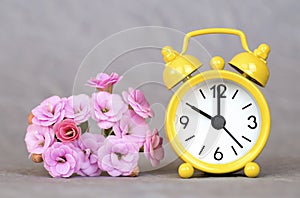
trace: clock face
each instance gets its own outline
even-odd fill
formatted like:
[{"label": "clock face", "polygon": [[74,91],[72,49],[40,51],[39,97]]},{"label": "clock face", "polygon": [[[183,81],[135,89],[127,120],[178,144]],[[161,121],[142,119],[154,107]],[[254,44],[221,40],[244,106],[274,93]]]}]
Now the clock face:
[{"label": "clock face", "polygon": [[182,146],[195,158],[207,163],[214,164],[225,164],[237,160],[247,154],[256,143],[260,134],[262,121],[259,106],[254,98],[245,88],[231,80],[221,79],[210,79],[196,85],[189,89],[181,99],[176,110],[176,115],[175,128],[177,139]]}]

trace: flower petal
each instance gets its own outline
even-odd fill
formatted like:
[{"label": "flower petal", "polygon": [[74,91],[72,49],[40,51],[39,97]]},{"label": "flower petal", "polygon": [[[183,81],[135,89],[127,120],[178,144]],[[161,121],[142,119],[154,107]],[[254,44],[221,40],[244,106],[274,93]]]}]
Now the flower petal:
[{"label": "flower petal", "polygon": [[67,162],[63,163],[58,163],[55,168],[56,172],[63,175],[63,174],[67,174],[69,172],[70,168],[70,164]]}]

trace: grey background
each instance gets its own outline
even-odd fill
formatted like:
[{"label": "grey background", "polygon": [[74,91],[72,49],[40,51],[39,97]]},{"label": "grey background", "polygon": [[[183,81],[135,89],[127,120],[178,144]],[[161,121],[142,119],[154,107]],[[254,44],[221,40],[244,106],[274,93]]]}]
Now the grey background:
[{"label": "grey background", "polygon": [[[250,1],[207,1],[81,1],[77,0],[69,1],[16,1],[0,0],[0,93],[1,134],[0,143],[0,197],[42,197],[63,196],[84,197],[125,196],[162,197],[184,195],[188,197],[196,196],[225,197],[239,196],[251,197],[256,196],[299,197],[300,167],[299,99],[299,66],[300,36],[299,15],[300,4],[297,0],[273,1],[254,0]],[[55,94],[62,96],[72,95],[76,73],[81,62],[86,55],[97,43],[115,33],[129,28],[151,25],[169,27],[184,32],[211,27],[229,27],[241,29],[247,34],[250,49],[255,49],[262,41],[271,45],[271,52],[268,63],[271,74],[268,85],[263,91],[269,103],[272,119],[272,130],[267,146],[257,161],[261,165],[262,171],[260,177],[255,179],[244,178],[240,173],[234,175],[214,177],[201,174],[194,178],[187,180],[178,179],[176,169],[180,161],[176,161],[159,171],[142,173],[138,178],[111,178],[107,177],[89,178],[51,179],[40,164],[34,164],[28,160],[24,140],[28,112],[45,98]],[[213,55],[221,55],[227,60],[242,49],[236,37],[206,36],[196,39]]]}]

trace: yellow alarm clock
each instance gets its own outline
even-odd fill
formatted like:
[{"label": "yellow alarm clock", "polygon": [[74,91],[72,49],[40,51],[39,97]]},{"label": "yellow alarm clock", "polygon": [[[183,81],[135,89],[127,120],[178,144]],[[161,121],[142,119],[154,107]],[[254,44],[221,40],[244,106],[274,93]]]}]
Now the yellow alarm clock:
[{"label": "yellow alarm clock", "polygon": [[[257,177],[260,171],[259,165],[253,161],[256,159],[263,149],[269,137],[271,120],[268,105],[263,95],[259,89],[255,84],[264,87],[268,81],[269,75],[269,71],[266,62],[270,49],[267,44],[262,44],[256,49],[253,52],[249,50],[245,34],[240,30],[224,28],[210,28],[208,29],[198,30],[188,33],[184,39],[182,52],[180,54],[169,46],[163,47],[162,52],[166,65],[163,76],[164,83],[169,90],[179,83],[183,81],[183,83],[174,94],[169,103],[166,113],[166,122],[165,126],[167,135],[170,143],[177,154],[184,162],[177,171],[182,178],[188,178],[193,176],[195,168],[206,173],[221,174],[234,172],[243,169],[246,176],[251,177]],[[194,76],[191,75],[202,65],[198,59],[191,55],[185,54],[188,46],[188,42],[191,37],[204,34],[233,34],[239,36],[245,52],[239,53],[228,63],[239,72],[237,73],[224,70],[224,59],[218,56],[212,58],[210,62],[211,70],[200,73]]]}]

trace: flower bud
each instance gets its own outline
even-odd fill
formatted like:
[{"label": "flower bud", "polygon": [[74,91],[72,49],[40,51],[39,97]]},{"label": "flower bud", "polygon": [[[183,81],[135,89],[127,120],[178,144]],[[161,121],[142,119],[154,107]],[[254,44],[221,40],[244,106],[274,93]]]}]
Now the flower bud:
[{"label": "flower bud", "polygon": [[138,176],[140,171],[139,172],[139,168],[137,165],[133,170],[129,176],[132,177],[137,177]]},{"label": "flower bud", "polygon": [[34,116],[31,111],[30,114],[28,116],[28,124],[32,124],[32,120]]},{"label": "flower bud", "polygon": [[32,161],[36,163],[40,163],[43,162],[42,154],[32,154],[31,157]]}]

